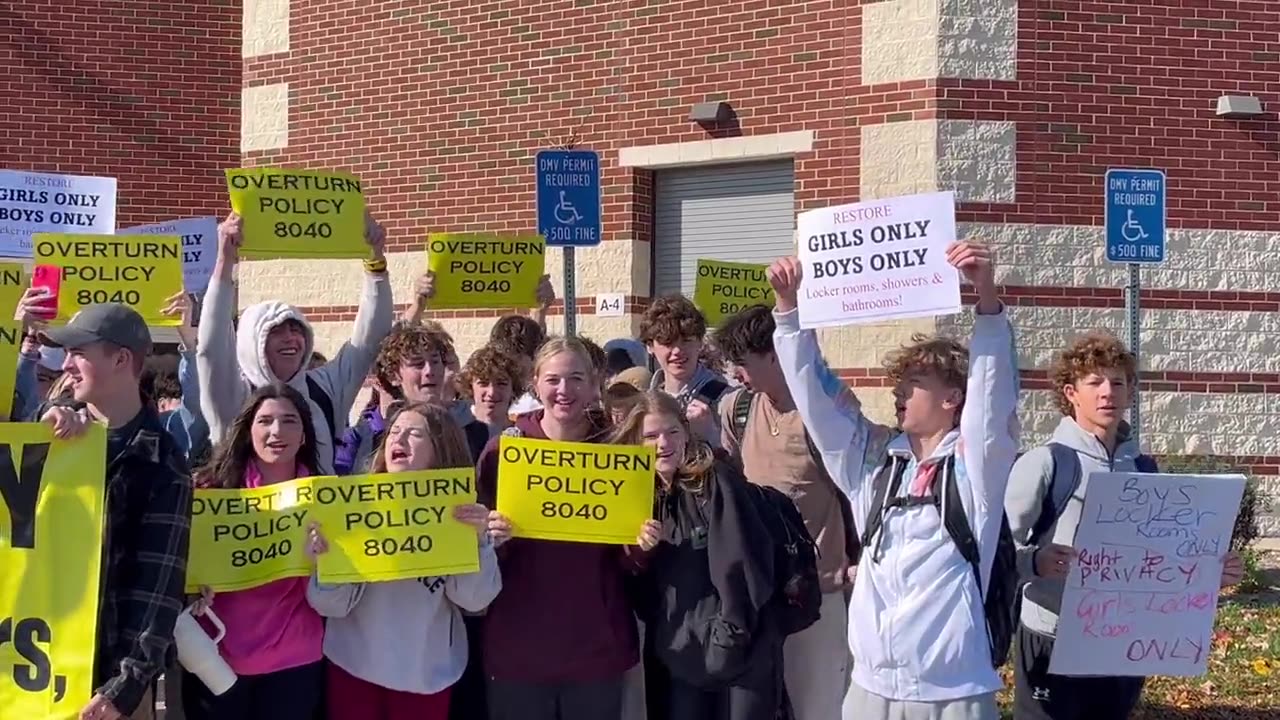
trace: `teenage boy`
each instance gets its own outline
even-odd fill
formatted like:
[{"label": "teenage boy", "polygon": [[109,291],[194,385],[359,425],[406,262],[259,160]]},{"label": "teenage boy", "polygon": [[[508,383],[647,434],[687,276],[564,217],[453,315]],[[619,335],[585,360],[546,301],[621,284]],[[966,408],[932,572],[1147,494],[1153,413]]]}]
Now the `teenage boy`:
[{"label": "teenage boy", "polygon": [[[852,683],[844,701],[845,720],[932,719],[997,720],[995,693],[1003,684],[993,665],[983,603],[999,535],[1007,478],[1018,448],[1017,373],[1011,328],[996,290],[990,251],[981,244],[962,242],[950,245],[945,254],[979,294],[971,349],[943,337],[923,339],[890,355],[885,364],[894,387],[899,434],[867,419],[822,358],[814,330],[800,330],[797,306],[802,266],[795,257],[777,260],[767,272],[776,295],[774,343],[784,377],[805,426],[832,477],[848,496],[865,546],[856,572],[849,613],[848,637],[854,659]],[[979,553],[977,577],[942,522],[942,515],[958,501]]]},{"label": "teenage boy", "polygon": [[260,302],[245,309],[233,328],[236,297],[233,276],[243,235],[243,219],[233,212],[218,228],[218,254],[201,311],[196,352],[200,402],[214,445],[222,439],[253,389],[277,382],[287,383],[309,401],[317,445],[318,475],[334,473],[335,453],[356,398],[395,317],[384,249],[386,232],[366,213],[365,238],[373,258],[364,261],[365,280],[351,336],[331,361],[319,368],[310,367],[315,349],[314,329],[298,309],[281,301]]},{"label": "teenage boy", "polygon": [[[1015,664],[1015,718],[1025,720],[1124,720],[1141,699],[1144,677],[1070,677],[1048,673],[1065,580],[1075,553],[1072,547],[1082,514],[1089,476],[1092,472],[1158,472],[1153,460],[1141,453],[1122,417],[1130,404],[1137,377],[1137,359],[1114,337],[1099,332],[1080,337],[1058,355],[1049,373],[1062,417],[1049,443],[1026,452],[1013,467],[1004,506],[1018,550],[1019,579],[1024,585]],[[1239,582],[1244,572],[1240,557],[1230,552],[1224,559],[1222,587]]]},{"label": "teenage boy", "polygon": [[730,388],[725,379],[700,362],[704,352],[704,340],[707,328],[704,316],[689,299],[678,295],[658,297],[645,313],[640,325],[640,339],[659,366],[652,378],[651,389],[661,391],[677,399],[685,410],[691,427],[708,442],[719,444],[720,430],[715,423],[715,410],[720,399]]},{"label": "teenage boy", "polygon": [[44,345],[65,349],[64,372],[69,376],[72,398],[40,409],[40,419],[52,426],[57,437],[71,437],[83,432],[90,421],[101,421],[107,425],[106,514],[104,555],[94,671],[96,692],[80,715],[81,720],[150,719],[155,707],[152,689],[171,652],[174,625],[183,605],[192,498],[191,479],[181,450],[161,424],[155,409],[143,403],[139,386],[145,359],[153,346],[146,323],[137,312],[122,304],[102,304],[85,307],[63,327],[47,329],[38,336]]},{"label": "teenage boy", "polygon": [[740,460],[748,481],[780,490],[793,500],[817,546],[819,579],[823,595],[820,619],[802,632],[789,636],[784,643],[784,677],[796,720],[831,720],[838,717],[849,678],[850,658],[846,640],[848,616],[845,596],[849,568],[858,553],[853,524],[841,490],[833,483],[811,445],[774,348],[775,321],[769,307],[758,305],[744,310],[726,320],[713,334],[712,343],[723,353],[742,387],[726,394],[718,405],[722,447]]}]

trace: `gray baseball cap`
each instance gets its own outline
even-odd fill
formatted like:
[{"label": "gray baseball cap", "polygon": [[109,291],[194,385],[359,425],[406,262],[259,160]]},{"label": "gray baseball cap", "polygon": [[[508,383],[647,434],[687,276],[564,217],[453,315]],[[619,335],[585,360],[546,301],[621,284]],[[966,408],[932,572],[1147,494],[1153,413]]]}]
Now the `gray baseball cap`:
[{"label": "gray baseball cap", "polygon": [[127,305],[116,303],[104,303],[87,306],[74,315],[66,325],[41,331],[38,336],[39,341],[45,346],[68,348],[77,348],[103,342],[126,348],[137,354],[147,355],[152,347],[152,339],[145,321],[139,313]]}]

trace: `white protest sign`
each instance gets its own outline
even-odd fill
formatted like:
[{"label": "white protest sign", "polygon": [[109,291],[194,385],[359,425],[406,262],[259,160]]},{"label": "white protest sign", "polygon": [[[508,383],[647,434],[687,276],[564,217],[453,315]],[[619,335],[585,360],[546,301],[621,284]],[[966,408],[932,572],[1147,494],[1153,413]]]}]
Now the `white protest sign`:
[{"label": "white protest sign", "polygon": [[803,281],[798,302],[800,325],[808,328],[868,323],[888,320],[950,314],[961,310],[959,274],[946,260],[945,249],[956,239],[954,194],[947,191],[837,206],[803,213],[797,219],[799,259],[803,267]]},{"label": "white protest sign", "polygon": [[140,234],[153,234],[176,235],[181,237],[183,257],[184,289],[189,293],[199,295],[205,293],[212,274],[217,254],[217,218],[211,216],[177,220],[120,230],[119,235]]},{"label": "white protest sign", "polygon": [[112,178],[63,175],[4,170],[0,170],[0,257],[26,259],[33,256],[31,235],[38,233],[114,234],[115,226],[117,180]]},{"label": "white protest sign", "polygon": [[1095,473],[1089,477],[1083,512],[1074,543],[1077,555],[1067,579],[1049,672],[1062,675],[1115,676],[1199,676],[1206,672],[1223,565],[1245,484],[1243,476],[1216,476]]}]

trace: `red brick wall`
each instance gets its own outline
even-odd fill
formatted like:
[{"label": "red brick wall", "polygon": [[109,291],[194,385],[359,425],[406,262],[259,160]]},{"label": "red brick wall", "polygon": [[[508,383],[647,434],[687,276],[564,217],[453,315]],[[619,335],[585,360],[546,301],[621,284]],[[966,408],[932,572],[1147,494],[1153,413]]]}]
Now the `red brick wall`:
[{"label": "red brick wall", "polygon": [[[435,3],[418,1],[355,4],[339,0],[292,0],[290,53],[245,61],[245,85],[290,82],[291,108],[289,148],[254,155],[247,162],[346,168],[361,175],[375,211],[390,223],[393,248],[420,247],[424,231],[530,230],[535,222],[532,154],[576,135],[579,146],[601,151],[605,185],[605,240],[647,239],[651,182],[644,174],[618,167],[616,151],[619,147],[809,129],[817,132],[816,152],[797,160],[798,198],[801,205],[818,205],[857,197],[856,130],[845,121],[857,75],[856,0],[816,0],[780,5],[770,1],[673,0],[656,4],[650,0]],[[737,123],[708,131],[685,119],[693,103],[723,98],[737,109]]]},{"label": "red brick wall", "polygon": [[[968,205],[961,219],[1000,222],[1102,224],[1102,172],[1109,166],[1158,167],[1168,172],[1171,227],[1280,230],[1280,53],[1280,2],[1261,0],[1149,0],[1127,4],[1059,0],[1021,0],[1019,7],[1017,82],[942,80],[936,108],[942,118],[1018,121],[1016,205]],[[1225,94],[1256,95],[1262,99],[1267,118],[1253,121],[1220,119],[1213,114],[1216,97]]]},{"label": "red brick wall", "polygon": [[240,3],[229,0],[173,0],[169,2],[100,2],[93,0],[30,0],[5,3],[0,16],[0,99],[0,168],[114,176],[119,179],[118,225],[123,226],[201,213],[222,212],[226,206],[223,169],[239,165]]}]

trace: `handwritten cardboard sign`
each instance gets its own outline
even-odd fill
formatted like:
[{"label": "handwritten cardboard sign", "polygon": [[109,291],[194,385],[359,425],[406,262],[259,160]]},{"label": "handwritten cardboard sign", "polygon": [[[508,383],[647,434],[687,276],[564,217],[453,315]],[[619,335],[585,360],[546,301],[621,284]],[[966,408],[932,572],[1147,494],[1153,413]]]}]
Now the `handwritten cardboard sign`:
[{"label": "handwritten cardboard sign", "polygon": [[800,325],[806,329],[951,314],[961,310],[959,274],[946,260],[946,249],[956,238],[954,193],[942,192],[916,195],[837,206],[800,213],[797,219],[799,258],[803,266],[803,279],[798,302]]},{"label": "handwritten cardboard sign", "polygon": [[1216,476],[1095,473],[1089,477],[1082,519],[1073,545],[1078,553],[1067,580],[1050,668],[1053,674],[1104,676],[1197,676],[1206,673],[1222,570],[1245,484],[1243,476]]}]

